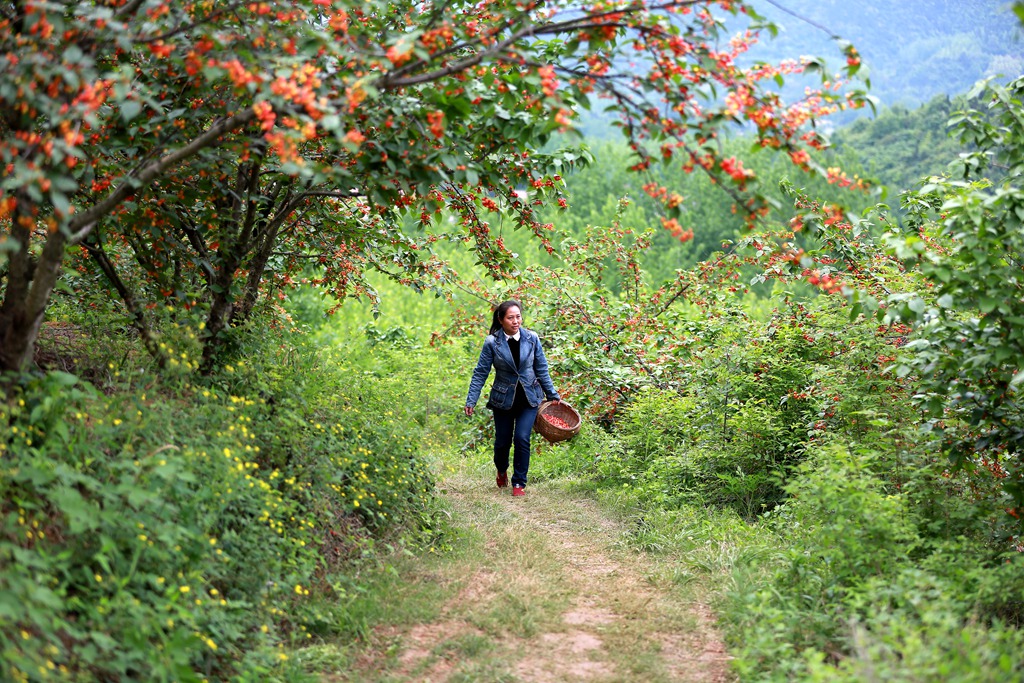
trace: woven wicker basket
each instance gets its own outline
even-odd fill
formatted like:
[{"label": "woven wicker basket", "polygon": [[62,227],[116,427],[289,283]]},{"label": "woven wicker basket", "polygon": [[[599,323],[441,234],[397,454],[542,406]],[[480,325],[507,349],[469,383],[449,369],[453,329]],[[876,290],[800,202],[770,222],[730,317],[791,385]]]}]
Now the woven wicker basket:
[{"label": "woven wicker basket", "polygon": [[[534,430],[541,434],[548,442],[555,443],[571,439],[579,432],[582,422],[581,416],[577,411],[564,401],[557,403],[546,401],[539,407],[537,418],[534,423]],[[571,426],[567,429],[559,427],[546,420],[544,415],[550,415],[559,418]]]}]

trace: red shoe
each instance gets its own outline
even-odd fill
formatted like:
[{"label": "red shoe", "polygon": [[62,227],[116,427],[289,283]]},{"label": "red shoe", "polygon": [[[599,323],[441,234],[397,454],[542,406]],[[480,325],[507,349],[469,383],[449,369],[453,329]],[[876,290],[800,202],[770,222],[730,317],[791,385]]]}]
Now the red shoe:
[{"label": "red shoe", "polygon": [[520,485],[514,485],[512,491],[512,496],[516,497],[517,496],[525,496],[526,494],[524,486]]},{"label": "red shoe", "polygon": [[496,483],[499,488],[506,488],[509,484],[508,476],[507,471],[502,473],[498,473],[496,479]]}]

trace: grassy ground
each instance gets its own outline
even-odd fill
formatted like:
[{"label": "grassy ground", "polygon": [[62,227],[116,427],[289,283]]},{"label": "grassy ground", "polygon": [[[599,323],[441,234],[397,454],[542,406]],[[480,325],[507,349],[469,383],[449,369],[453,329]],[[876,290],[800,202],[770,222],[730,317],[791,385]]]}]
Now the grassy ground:
[{"label": "grassy ground", "polygon": [[356,643],[323,643],[296,653],[309,671],[320,673],[324,683],[426,681],[472,682],[645,681],[729,681],[727,655],[699,593],[699,584],[674,581],[647,556],[630,551],[623,541],[629,530],[570,480],[550,480],[530,485],[526,498],[512,499],[509,489],[496,489],[491,465],[481,456],[451,457],[440,485],[442,503],[458,539],[449,550],[400,560],[398,573],[383,577],[371,598],[374,625]]}]

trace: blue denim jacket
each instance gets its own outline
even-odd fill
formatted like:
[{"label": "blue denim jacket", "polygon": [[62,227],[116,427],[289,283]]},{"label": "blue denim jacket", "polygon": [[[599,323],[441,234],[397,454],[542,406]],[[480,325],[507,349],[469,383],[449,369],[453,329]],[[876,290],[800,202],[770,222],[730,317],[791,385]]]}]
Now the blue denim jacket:
[{"label": "blue denim jacket", "polygon": [[561,400],[549,375],[547,361],[537,334],[524,328],[520,328],[520,364],[517,372],[504,332],[500,329],[486,338],[471,379],[466,405],[472,408],[476,405],[492,366],[495,370],[495,377],[487,404],[487,408],[507,410],[512,409],[517,382],[522,385],[529,404],[534,407],[539,406],[546,396],[548,400]]}]

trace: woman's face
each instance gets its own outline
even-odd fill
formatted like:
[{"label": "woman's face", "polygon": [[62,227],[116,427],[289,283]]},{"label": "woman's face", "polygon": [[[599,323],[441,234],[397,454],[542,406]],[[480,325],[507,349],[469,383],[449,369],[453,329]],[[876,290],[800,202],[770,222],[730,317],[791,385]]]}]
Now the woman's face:
[{"label": "woman's face", "polygon": [[502,327],[505,333],[510,336],[514,336],[521,326],[522,318],[520,309],[516,306],[510,306],[501,320]]}]

